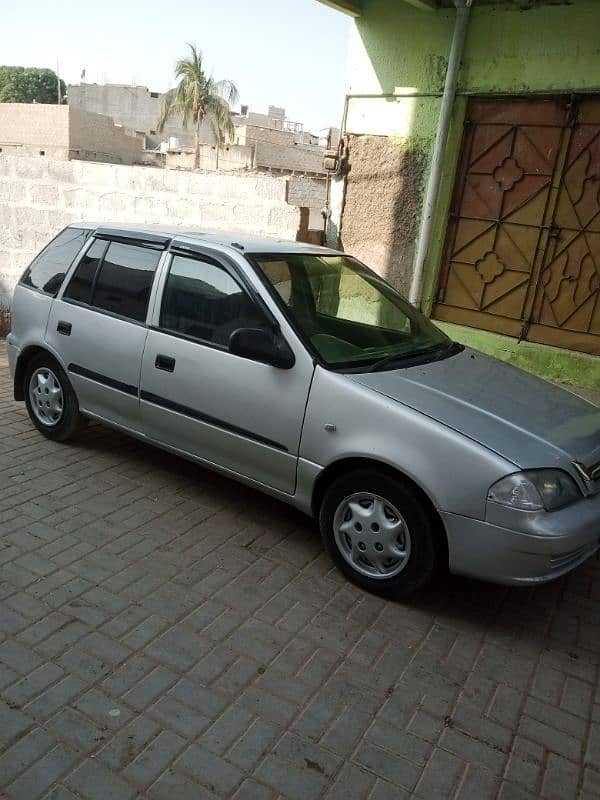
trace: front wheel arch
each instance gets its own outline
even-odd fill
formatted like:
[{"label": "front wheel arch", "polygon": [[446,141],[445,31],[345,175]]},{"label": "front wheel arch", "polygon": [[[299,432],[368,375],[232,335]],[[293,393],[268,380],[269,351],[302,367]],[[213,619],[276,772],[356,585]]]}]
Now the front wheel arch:
[{"label": "front wheel arch", "polygon": [[440,565],[444,570],[448,570],[449,562],[448,537],[442,519],[430,497],[414,480],[401,471],[383,462],[373,459],[364,457],[353,457],[339,460],[327,466],[318,476],[313,490],[311,506],[313,516],[318,520],[322,501],[330,485],[341,476],[357,471],[367,469],[373,470],[408,485],[420,499],[430,518],[435,535],[437,551]]}]

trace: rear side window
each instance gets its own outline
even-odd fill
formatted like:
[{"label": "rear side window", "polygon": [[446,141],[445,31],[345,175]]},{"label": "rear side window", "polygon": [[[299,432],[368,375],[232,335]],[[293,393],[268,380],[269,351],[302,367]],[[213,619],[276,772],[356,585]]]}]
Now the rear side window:
[{"label": "rear side window", "polygon": [[161,251],[131,244],[96,240],[91,246],[80,262],[64,294],[64,298],[79,302],[140,322],[145,320],[154,275],[160,259]]},{"label": "rear side window", "polygon": [[62,297],[91,305],[92,290],[95,276],[108,245],[106,241],[96,240],[91,245],[80,261]]},{"label": "rear side window", "polygon": [[55,297],[59,290],[66,273],[84,244],[93,231],[74,228],[68,228],[59,233],[34,260],[21,279],[22,284],[42,291]]},{"label": "rear side window", "polygon": [[230,334],[236,329],[246,327],[268,327],[268,322],[262,311],[231,275],[224,269],[210,262],[175,255],[172,261],[163,296],[160,319],[160,328],[225,347],[228,346]]},{"label": "rear side window", "polygon": [[131,245],[111,242],[99,270],[91,304],[99,308],[140,322],[145,320],[154,275],[162,252]]}]

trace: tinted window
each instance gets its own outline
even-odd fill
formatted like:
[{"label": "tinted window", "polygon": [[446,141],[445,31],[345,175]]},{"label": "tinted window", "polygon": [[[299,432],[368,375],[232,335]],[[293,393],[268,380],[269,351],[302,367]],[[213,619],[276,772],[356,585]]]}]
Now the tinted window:
[{"label": "tinted window", "polygon": [[80,261],[76,268],[75,272],[66,289],[63,296],[70,299],[89,304],[91,301],[92,290],[94,279],[96,272],[107,246],[106,241],[95,240]]},{"label": "tinted window", "polygon": [[58,235],[34,260],[23,276],[22,283],[46,292],[55,296],[61,285],[65,275],[79,251],[92,231],[73,228],[67,228]]},{"label": "tinted window", "polygon": [[237,282],[223,268],[204,261],[175,256],[172,261],[164,292],[159,325],[163,328],[227,347],[232,332],[241,327],[267,327],[268,323],[262,312]]},{"label": "tinted window", "polygon": [[100,267],[92,300],[94,306],[137,321],[145,321],[154,274],[162,252],[133,245],[111,242]]}]

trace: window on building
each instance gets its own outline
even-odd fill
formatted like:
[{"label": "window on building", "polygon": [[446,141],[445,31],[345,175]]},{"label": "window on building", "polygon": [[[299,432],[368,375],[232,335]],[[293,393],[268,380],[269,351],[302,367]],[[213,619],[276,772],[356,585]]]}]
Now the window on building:
[{"label": "window on building", "polygon": [[141,246],[96,240],[92,245],[78,266],[64,294],[65,298],[88,304],[103,310],[140,322],[145,320],[154,275],[161,255],[160,251],[145,248]]},{"label": "window on building", "polygon": [[151,98],[157,98],[159,97],[159,93],[157,92],[151,92],[150,94]]},{"label": "window on building", "polygon": [[221,267],[209,262],[178,256],[174,256],[164,291],[160,319],[160,324],[163,329],[195,338],[224,347],[228,346],[230,336],[236,329],[246,327],[268,327],[268,320],[245,291],[231,275]]},{"label": "window on building", "polygon": [[92,231],[73,228],[68,228],[59,233],[34,260],[21,279],[22,284],[39,289],[53,296],[58,292],[66,273]]}]

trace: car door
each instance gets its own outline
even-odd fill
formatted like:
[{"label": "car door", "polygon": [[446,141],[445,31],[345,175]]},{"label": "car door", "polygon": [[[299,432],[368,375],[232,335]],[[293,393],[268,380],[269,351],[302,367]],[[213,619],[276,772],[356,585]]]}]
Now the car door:
[{"label": "car door", "polygon": [[154,323],[148,335],[142,363],[140,405],[144,430],[148,436],[232,472],[289,494],[295,491],[297,458],[304,414],[314,366],[311,358],[297,341],[288,340],[296,358],[292,369],[282,369],[235,355],[228,348],[229,337],[235,329],[264,327],[282,323],[241,270],[227,256],[206,249],[195,254],[175,250],[164,268],[162,296],[157,298]]},{"label": "car door", "polygon": [[117,239],[101,235],[94,238],[72,271],[64,289],[53,303],[46,331],[46,343],[61,359],[76,392],[81,410],[134,430],[140,430],[138,389],[141,360],[147,333],[146,320],[155,272],[168,240],[155,237],[145,241],[135,238]]}]

